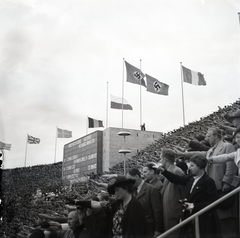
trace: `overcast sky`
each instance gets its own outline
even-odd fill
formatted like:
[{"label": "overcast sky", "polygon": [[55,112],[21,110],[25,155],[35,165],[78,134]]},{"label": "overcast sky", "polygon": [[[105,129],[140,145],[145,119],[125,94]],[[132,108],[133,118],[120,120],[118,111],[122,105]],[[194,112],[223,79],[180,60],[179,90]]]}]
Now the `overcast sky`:
[{"label": "overcast sky", "polygon": [[[87,116],[103,121],[105,128],[108,110],[108,127],[122,127],[122,110],[110,109],[107,100],[107,93],[120,97],[122,96],[122,86],[124,81],[124,98],[133,106],[133,111],[124,111],[123,124],[125,128],[140,129],[140,86],[126,82],[123,58],[129,63],[139,68],[141,63],[142,71],[169,85],[169,95],[165,96],[149,93],[142,86],[142,120],[146,125],[146,130],[166,132],[183,126],[180,61],[186,68],[203,73],[208,86],[196,86],[184,83],[185,118],[187,123],[208,115],[220,107],[231,104],[239,98],[240,86],[240,30],[238,14],[240,7],[239,0],[94,0],[0,0],[0,7],[0,90],[0,141],[12,144],[11,151],[4,150],[4,168],[22,167],[26,156],[27,166],[54,162],[55,149],[56,127],[72,131],[73,137],[69,139],[57,139],[56,162],[63,161],[63,146],[68,143],[96,130],[87,128]],[[37,145],[28,144],[26,153],[26,144],[27,134],[41,139],[41,143]]]}]

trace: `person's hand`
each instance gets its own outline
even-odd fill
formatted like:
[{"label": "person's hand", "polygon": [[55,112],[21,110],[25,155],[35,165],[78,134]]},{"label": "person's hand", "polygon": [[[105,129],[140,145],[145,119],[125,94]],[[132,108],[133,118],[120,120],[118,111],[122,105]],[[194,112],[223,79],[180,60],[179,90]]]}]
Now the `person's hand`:
[{"label": "person's hand", "polygon": [[161,232],[157,231],[155,231],[154,234],[154,238],[156,238],[162,234]]},{"label": "person's hand", "polygon": [[213,159],[214,158],[210,157],[208,158],[207,159],[209,164],[212,164],[213,163]]},{"label": "person's hand", "polygon": [[55,226],[59,228],[62,228],[61,224],[58,222],[53,221],[49,221],[50,226]]},{"label": "person's hand", "polygon": [[155,168],[161,171],[162,172],[165,170],[162,165],[161,163],[153,163],[152,161],[153,167],[154,168]]},{"label": "person's hand", "polygon": [[117,178],[118,175],[116,174],[105,174],[101,176],[104,178],[110,179]]},{"label": "person's hand", "polygon": [[222,189],[223,192],[227,193],[231,191],[231,186],[229,184],[225,183],[224,182]]},{"label": "person's hand", "polygon": [[185,210],[189,210],[188,211],[192,212],[193,208],[194,208],[194,204],[192,203],[185,202],[184,205],[186,205],[186,206]]},{"label": "person's hand", "polygon": [[188,143],[190,142],[190,139],[186,138],[182,136],[179,136],[179,138],[180,138],[184,141]]},{"label": "person's hand", "polygon": [[69,210],[76,210],[76,206],[65,204],[65,207]]},{"label": "person's hand", "polygon": [[173,149],[176,155],[179,156],[184,156],[184,152],[183,152],[176,147],[173,148]]}]

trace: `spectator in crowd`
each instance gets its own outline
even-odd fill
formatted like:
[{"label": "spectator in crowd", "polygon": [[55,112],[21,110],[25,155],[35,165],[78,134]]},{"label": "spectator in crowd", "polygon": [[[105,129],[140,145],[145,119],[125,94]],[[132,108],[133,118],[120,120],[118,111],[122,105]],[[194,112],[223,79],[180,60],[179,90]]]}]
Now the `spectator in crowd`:
[{"label": "spectator in crowd", "polygon": [[147,165],[143,167],[143,175],[145,182],[146,182],[154,186],[158,191],[159,192],[160,192],[163,186],[163,185],[162,181],[158,179],[158,176],[159,172],[156,168],[152,167],[154,166],[154,163],[151,163],[147,164]]},{"label": "spectator in crowd", "polygon": [[[186,196],[185,195],[185,188],[181,186],[173,184],[169,180],[165,178],[163,184],[162,192],[163,202],[163,213],[164,227],[164,231],[166,231],[178,224],[180,220],[181,212],[181,206],[178,201]],[[160,161],[165,168],[169,171],[175,174],[182,176],[186,175],[185,174],[181,169],[174,164],[175,160],[175,154],[173,150],[169,149],[163,149],[161,155],[161,161]],[[179,230],[177,230],[168,237],[177,237],[179,233]]]},{"label": "spectator in crowd", "polygon": [[44,234],[45,234],[44,238],[58,238],[58,234],[57,230],[56,230],[52,228],[48,228],[44,230]]},{"label": "spectator in crowd", "polygon": [[136,197],[142,205],[146,219],[147,219],[148,229],[150,236],[148,237],[156,237],[161,234],[163,230],[162,209],[161,203],[157,189],[155,188],[151,185],[147,183],[142,179],[140,171],[136,168],[132,168],[127,174],[127,178],[135,180],[135,184],[134,185],[137,191]]},{"label": "spectator in crowd", "polygon": [[232,126],[221,125],[220,127],[225,130],[227,134],[233,135],[236,130],[236,129],[240,128],[240,110],[235,111],[233,114],[229,115],[231,114],[225,114],[224,118],[229,122],[230,122]]},{"label": "spectator in crowd", "polygon": [[82,224],[83,224],[83,219],[86,215],[84,210],[82,209],[77,209],[79,210],[74,210],[69,212],[68,217],[68,223],[69,229],[66,231],[61,232],[61,237],[66,238],[79,238],[82,233],[84,232],[84,228]]},{"label": "spectator in crowd", "polygon": [[[217,164],[209,163],[206,167],[206,171],[209,176],[215,181],[219,194],[229,192],[231,188],[231,184],[234,178],[237,173],[237,167],[232,160],[221,164]],[[220,129],[214,127],[209,129],[206,135],[206,138],[209,142],[212,147],[206,152],[198,152],[207,158],[207,159],[213,156],[221,154],[227,154],[235,151],[233,145],[229,143],[222,140],[222,133]],[[220,224],[219,228],[221,231],[223,238],[228,237],[233,237],[236,235],[237,225],[237,212],[236,203],[233,203],[231,207],[227,209],[218,209],[218,215],[220,219]],[[182,152],[178,155],[183,155],[188,157],[192,155],[197,152],[188,152],[182,153]]]},{"label": "spectator in crowd", "polygon": [[191,140],[182,136],[180,136],[181,139],[188,143],[189,148],[188,151],[206,151],[210,149],[210,145],[206,139],[204,138],[203,140],[202,136],[198,136],[200,135],[197,136],[198,140]]},{"label": "spectator in crowd", "polygon": [[29,235],[28,233],[27,238],[44,238],[45,236],[44,231],[38,228],[36,229],[35,229],[29,232]]},{"label": "spectator in crowd", "polygon": [[144,215],[143,209],[140,203],[137,199],[132,196],[133,190],[133,185],[135,181],[131,179],[128,179],[124,176],[118,176],[113,184],[108,186],[108,190],[109,194],[115,194],[115,202],[111,204],[105,201],[103,202],[93,201],[78,201],[77,204],[81,206],[90,208],[95,209],[103,208],[107,210],[110,209],[110,213],[111,217],[109,226],[110,228],[109,237],[117,238],[121,237],[126,238],[146,238],[146,232],[147,227],[146,223],[146,219]]},{"label": "spectator in crowd", "polygon": [[[186,200],[182,200],[184,207],[184,214],[183,218],[185,219],[191,215],[196,213],[210,204],[219,198],[214,180],[209,177],[205,172],[205,168],[207,164],[207,160],[204,156],[200,154],[195,154],[190,159],[190,167],[191,175],[180,176],[170,172],[166,168],[164,163],[161,168],[162,173],[170,182],[178,184],[186,185],[188,193]],[[218,219],[216,214],[212,209],[199,216],[199,222],[200,236],[206,238],[216,238],[217,233],[216,226],[216,220]],[[186,237],[190,238],[195,237],[195,226],[192,222],[184,226],[180,233],[180,237]]]},{"label": "spectator in crowd", "polygon": [[[223,154],[210,157],[209,161],[215,163],[226,163],[228,161],[234,161],[235,163],[238,167],[238,175],[240,175],[240,147],[237,151],[227,154]],[[233,138],[236,143],[240,146],[240,128],[238,128],[235,132]]]}]

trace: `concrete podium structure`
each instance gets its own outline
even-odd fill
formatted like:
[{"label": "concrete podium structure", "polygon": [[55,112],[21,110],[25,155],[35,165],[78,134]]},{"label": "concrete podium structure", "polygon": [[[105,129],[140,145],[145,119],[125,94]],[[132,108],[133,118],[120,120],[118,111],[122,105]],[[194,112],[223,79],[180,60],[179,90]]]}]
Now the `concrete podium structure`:
[{"label": "concrete podium structure", "polygon": [[[87,180],[87,174],[94,173],[101,173],[105,171],[109,171],[109,168],[118,163],[125,160],[123,154],[119,153],[119,150],[123,149],[129,149],[131,152],[127,154],[127,158],[130,158],[138,153],[138,152],[162,137],[162,133],[158,132],[135,130],[124,128],[116,128],[110,127],[102,131],[96,131],[78,139],[69,143],[64,145],[63,162],[62,175],[62,179],[68,180],[72,183],[78,182],[82,182]],[[125,144],[123,137],[117,134],[122,131],[127,131],[131,134],[125,138]]]}]

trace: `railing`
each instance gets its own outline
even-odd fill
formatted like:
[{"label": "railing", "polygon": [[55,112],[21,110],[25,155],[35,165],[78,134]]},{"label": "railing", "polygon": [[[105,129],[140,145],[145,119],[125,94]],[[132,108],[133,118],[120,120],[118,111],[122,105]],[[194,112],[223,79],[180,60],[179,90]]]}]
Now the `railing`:
[{"label": "railing", "polygon": [[200,238],[199,225],[199,221],[198,217],[202,214],[211,209],[225,200],[230,197],[239,192],[240,192],[240,187],[237,188],[227,194],[216,201],[212,203],[198,212],[191,216],[185,220],[184,220],[177,225],[167,231],[156,238],[163,238],[165,237],[174,231],[175,231],[186,224],[193,220],[195,220],[195,236],[196,238]]}]

